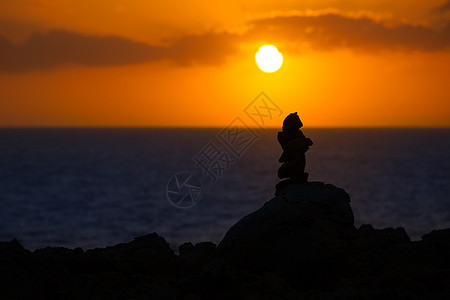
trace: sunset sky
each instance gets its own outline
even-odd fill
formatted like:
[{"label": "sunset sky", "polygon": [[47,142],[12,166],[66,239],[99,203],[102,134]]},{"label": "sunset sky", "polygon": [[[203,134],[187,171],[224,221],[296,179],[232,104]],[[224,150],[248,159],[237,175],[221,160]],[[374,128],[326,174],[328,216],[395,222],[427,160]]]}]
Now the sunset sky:
[{"label": "sunset sky", "polygon": [[[0,126],[157,126],[222,127],[241,114],[246,106],[261,92],[265,92],[285,113],[297,111],[306,127],[359,127],[450,126],[450,0],[316,0],[294,1],[263,0],[185,1],[113,0],[109,1],[65,0],[0,0]],[[255,52],[264,44],[275,45],[283,55],[283,66],[274,73],[263,73],[255,63]],[[280,127],[280,120],[274,120],[268,126]]]}]

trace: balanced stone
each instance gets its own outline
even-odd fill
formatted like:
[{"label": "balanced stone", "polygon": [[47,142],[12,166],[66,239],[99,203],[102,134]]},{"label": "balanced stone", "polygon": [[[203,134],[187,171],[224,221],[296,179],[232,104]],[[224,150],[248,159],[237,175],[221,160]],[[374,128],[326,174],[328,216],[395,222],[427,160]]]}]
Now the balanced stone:
[{"label": "balanced stone", "polygon": [[283,123],[282,131],[278,133],[277,139],[283,150],[282,154],[278,160],[282,164],[278,171],[278,177],[281,179],[288,178],[288,180],[281,181],[277,186],[277,194],[279,190],[292,183],[296,183],[307,182],[308,177],[308,173],[305,173],[306,159],[305,154],[313,143],[310,139],[306,137],[300,129],[303,125],[296,111],[295,113],[288,114]]}]

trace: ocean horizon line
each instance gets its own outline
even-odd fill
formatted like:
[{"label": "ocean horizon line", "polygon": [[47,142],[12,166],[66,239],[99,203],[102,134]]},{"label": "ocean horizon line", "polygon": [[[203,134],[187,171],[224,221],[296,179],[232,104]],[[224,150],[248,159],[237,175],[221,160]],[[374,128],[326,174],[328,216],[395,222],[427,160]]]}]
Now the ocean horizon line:
[{"label": "ocean horizon line", "polygon": [[[100,129],[104,130],[111,129],[111,130],[118,129],[124,130],[125,129],[165,129],[169,130],[176,129],[223,129],[228,126],[125,126],[92,126],[88,125],[86,126],[81,126],[0,126],[0,130],[11,129],[59,129],[63,130],[68,129],[81,129],[85,130],[94,129],[92,130]],[[301,130],[318,129],[363,129],[367,130],[374,129],[425,129],[436,130],[442,129],[446,130],[450,129],[450,126],[304,126]],[[280,127],[267,127],[263,128],[255,126],[248,126],[247,128],[258,130],[280,130]]]}]

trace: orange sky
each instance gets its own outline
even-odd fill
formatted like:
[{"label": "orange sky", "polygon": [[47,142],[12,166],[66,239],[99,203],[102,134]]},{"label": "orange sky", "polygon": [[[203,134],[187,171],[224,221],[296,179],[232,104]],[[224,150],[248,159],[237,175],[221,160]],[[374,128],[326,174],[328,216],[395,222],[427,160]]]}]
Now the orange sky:
[{"label": "orange sky", "polygon": [[[355,1],[341,0],[276,1],[272,0],[246,1],[138,1],[0,0],[0,126],[227,126],[263,90],[285,113],[298,111],[306,127],[364,126],[450,126],[450,1],[440,0]],[[282,67],[274,73],[264,73],[255,65],[254,54],[264,44],[276,45],[285,58]],[[266,125],[279,127],[280,119]]]}]

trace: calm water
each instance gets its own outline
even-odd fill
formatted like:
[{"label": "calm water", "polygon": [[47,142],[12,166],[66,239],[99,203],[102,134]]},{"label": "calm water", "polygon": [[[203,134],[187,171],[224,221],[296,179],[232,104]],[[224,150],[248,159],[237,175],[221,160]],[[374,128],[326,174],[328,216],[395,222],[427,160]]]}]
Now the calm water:
[{"label": "calm water", "polygon": [[[276,131],[256,132],[258,137],[241,157],[233,157],[235,162],[212,184],[194,164],[193,159],[211,140],[222,146],[217,140],[218,129],[0,129],[0,241],[16,238],[27,248],[33,249],[49,245],[88,248],[126,242],[136,236],[156,231],[167,239],[174,248],[186,241],[196,242],[209,240],[219,242],[230,226],[243,216],[255,210],[273,197],[279,155],[282,151],[276,141]],[[323,181],[343,188],[350,194],[357,224],[370,223],[376,227],[403,226],[412,238],[417,239],[423,234],[437,228],[450,228],[450,129],[305,129],[304,133],[315,142],[307,154],[307,168],[311,181]],[[183,171],[196,172],[203,183],[203,197],[197,205],[189,209],[180,209],[172,205],[166,198],[167,183],[174,173]]]}]

